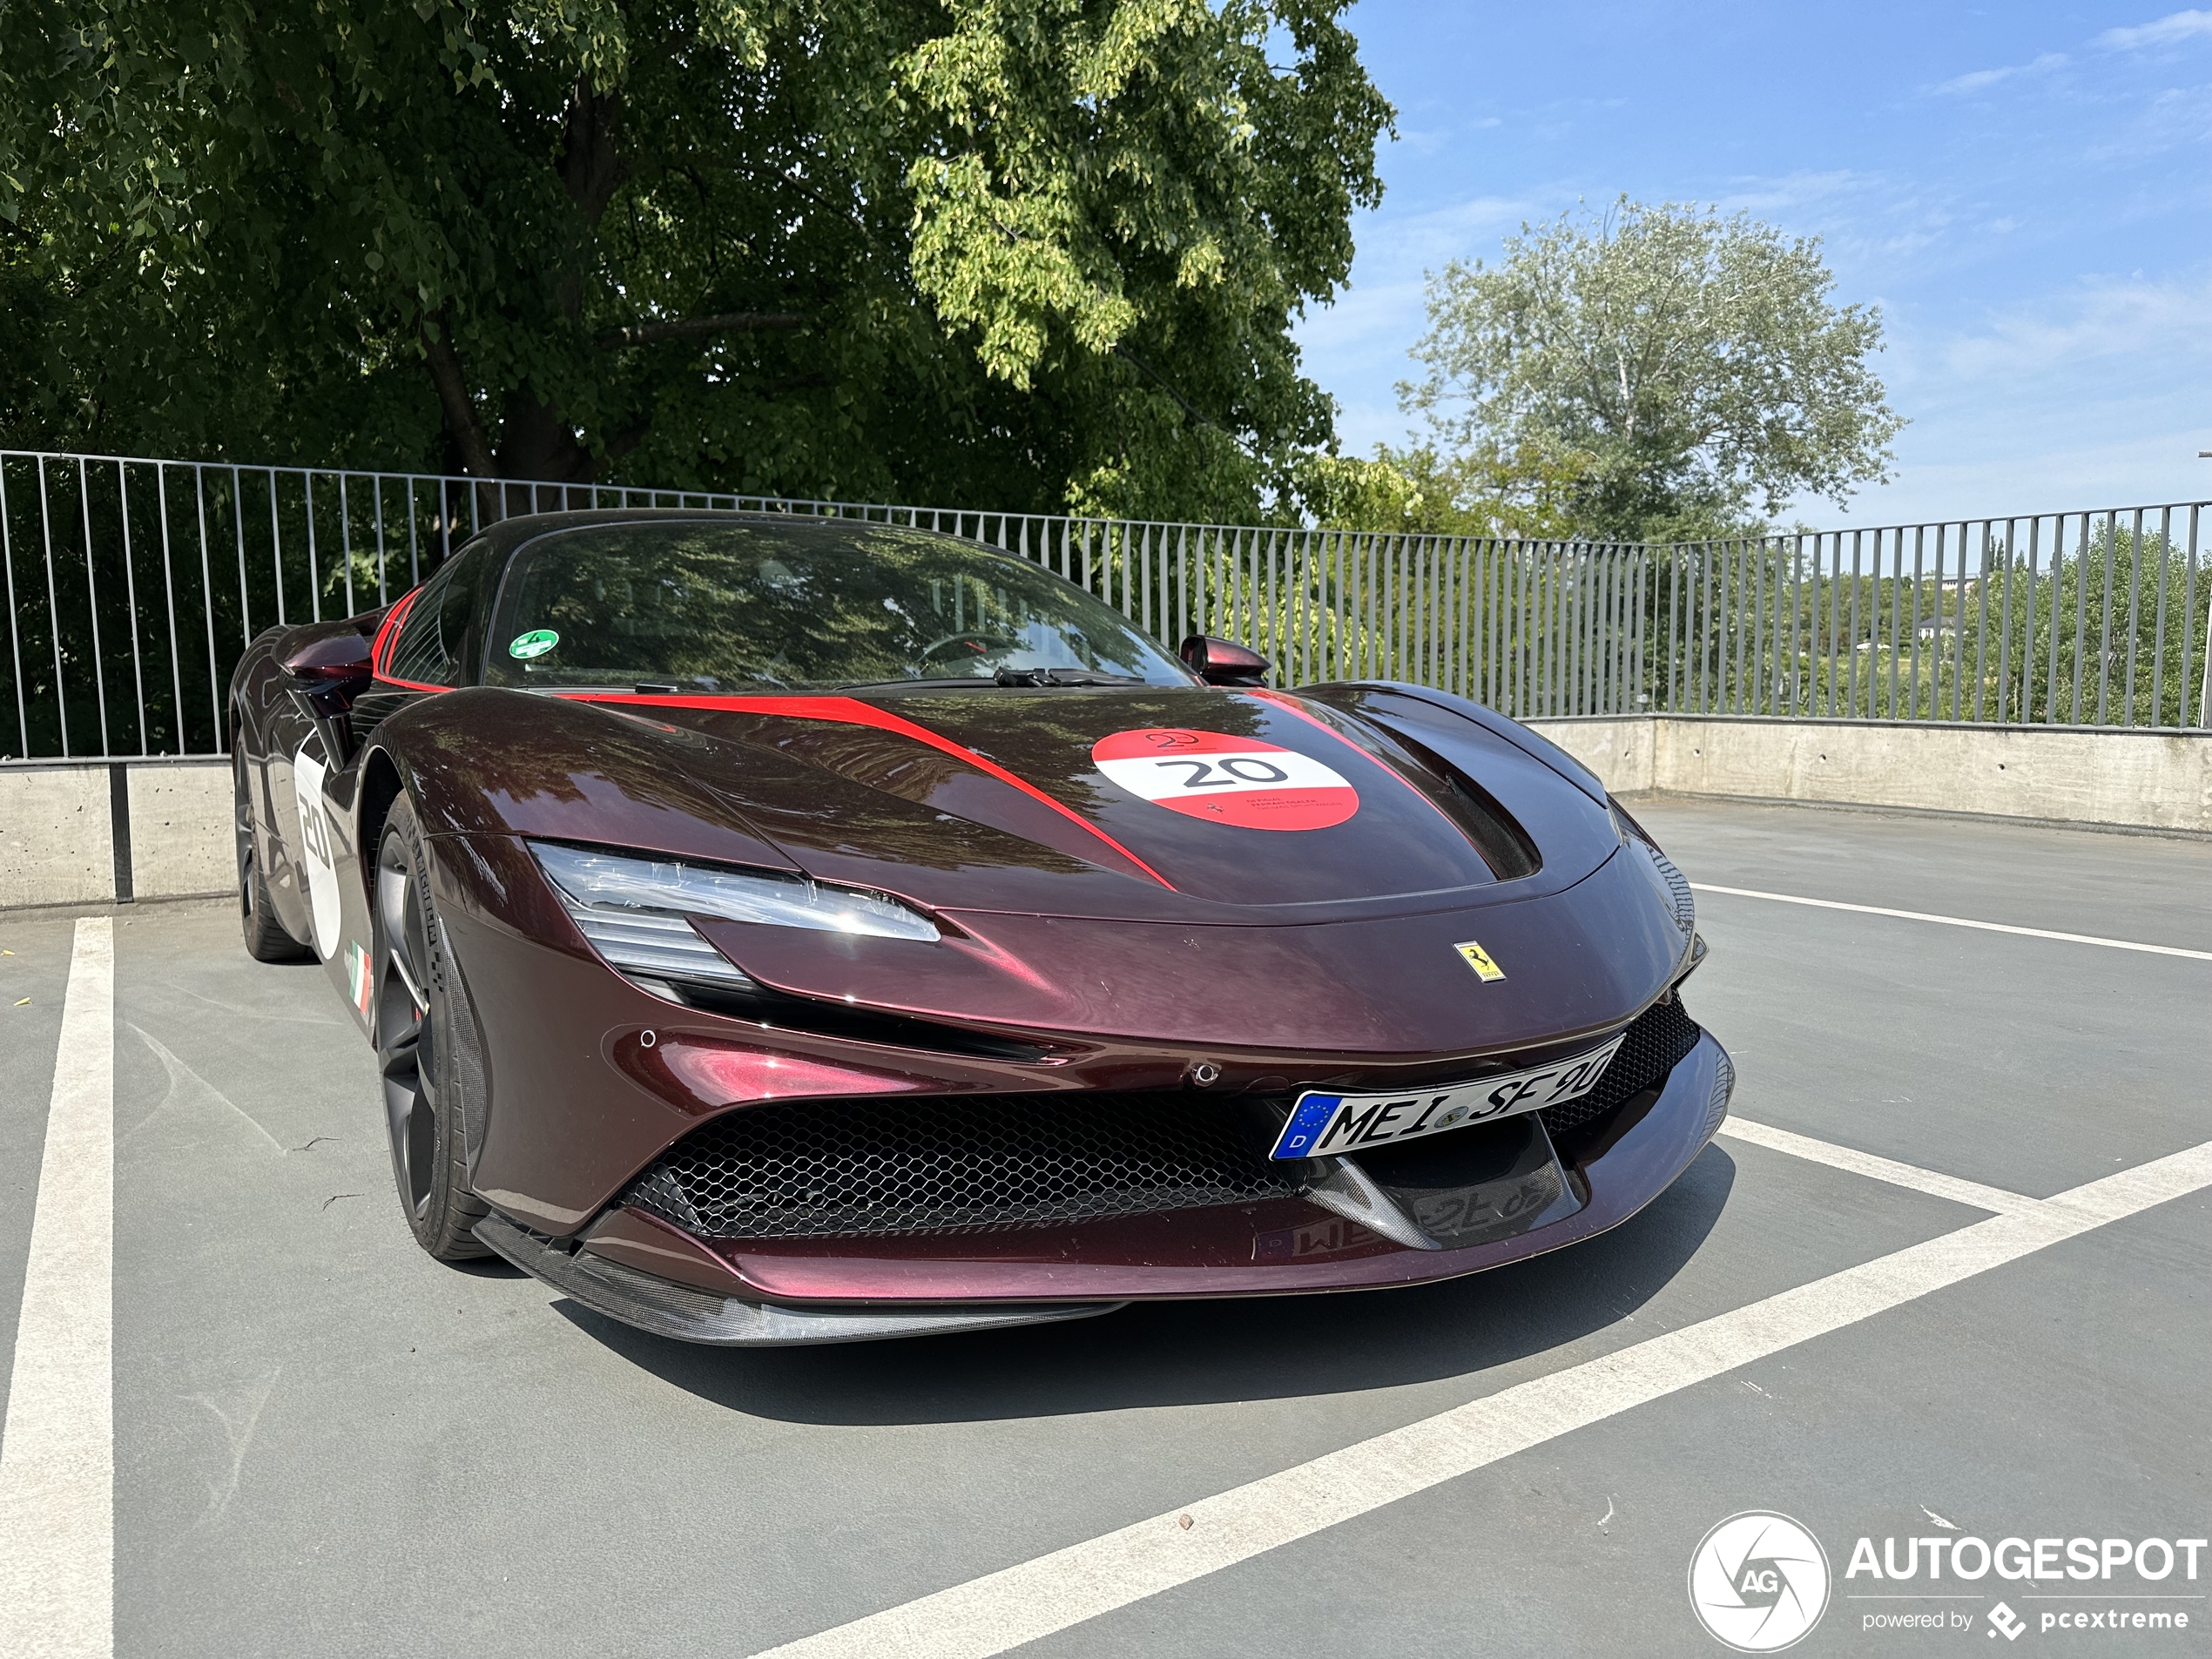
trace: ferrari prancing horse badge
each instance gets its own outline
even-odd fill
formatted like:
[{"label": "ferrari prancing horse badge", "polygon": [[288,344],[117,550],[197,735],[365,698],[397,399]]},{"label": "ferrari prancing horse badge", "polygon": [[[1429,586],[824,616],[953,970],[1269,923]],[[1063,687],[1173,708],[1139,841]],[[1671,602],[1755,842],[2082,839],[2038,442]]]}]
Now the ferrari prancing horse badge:
[{"label": "ferrari prancing horse badge", "polygon": [[1507,975],[1479,942],[1471,941],[1457,944],[1453,948],[1484,982],[1502,981]]}]

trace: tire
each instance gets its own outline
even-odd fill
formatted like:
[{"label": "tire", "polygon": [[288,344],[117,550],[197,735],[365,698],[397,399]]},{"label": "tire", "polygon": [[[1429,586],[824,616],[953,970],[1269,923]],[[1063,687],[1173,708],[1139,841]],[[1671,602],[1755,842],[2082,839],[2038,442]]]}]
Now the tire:
[{"label": "tire", "polygon": [[461,1048],[472,1035],[460,1023],[472,1018],[433,904],[427,853],[412,801],[403,793],[395,801],[379,843],[372,900],[374,941],[371,1017],[395,1182],[403,1212],[419,1244],[436,1259],[453,1262],[489,1255],[471,1230],[489,1211],[468,1186],[463,1126],[471,1117],[472,1069],[460,1064]]},{"label": "tire", "polygon": [[278,919],[273,907],[259,852],[249,789],[247,766],[240,734],[233,740],[237,862],[243,937],[247,954],[256,961],[271,963],[298,961],[313,958],[313,949],[294,938]]}]

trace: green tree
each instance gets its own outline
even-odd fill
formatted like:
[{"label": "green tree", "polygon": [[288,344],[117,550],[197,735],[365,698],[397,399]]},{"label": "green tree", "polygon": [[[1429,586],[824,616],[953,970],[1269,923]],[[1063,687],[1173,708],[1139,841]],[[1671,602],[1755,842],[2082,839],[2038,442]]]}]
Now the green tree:
[{"label": "green tree", "polygon": [[1445,456],[1481,459],[1530,453],[1583,457],[1571,491],[1573,515],[1582,532],[1598,539],[1671,541],[1740,533],[1802,491],[1842,502],[1854,485],[1885,479],[1889,442],[1901,427],[1866,361],[1882,345],[1878,310],[1831,303],[1833,283],[1814,239],[1792,240],[1750,219],[1668,204],[1650,206],[1622,199],[1604,216],[1569,215],[1507,241],[1501,265],[1453,263],[1429,279],[1429,331],[1412,351],[1427,374],[1399,387],[1401,407],[1426,418],[1430,443]]},{"label": "green tree", "polygon": [[1369,460],[1324,454],[1301,463],[1297,475],[1299,501],[1320,528],[1350,530],[1548,540],[1570,539],[1582,529],[1574,509],[1592,460],[1587,454],[1531,443],[1507,455],[1487,450],[1444,456],[1431,444],[1415,444],[1401,449],[1379,445]]},{"label": "green tree", "polygon": [[1332,429],[1329,401],[1300,373],[1291,322],[1346,278],[1352,209],[1379,199],[1372,148],[1391,118],[1331,0],[422,0],[399,6],[250,0],[14,0],[0,31],[0,212],[17,238],[0,279],[21,278],[53,305],[49,372],[6,375],[5,431],[144,450],[459,469],[512,477],[620,477],[734,489],[1198,514],[1249,514]]}]

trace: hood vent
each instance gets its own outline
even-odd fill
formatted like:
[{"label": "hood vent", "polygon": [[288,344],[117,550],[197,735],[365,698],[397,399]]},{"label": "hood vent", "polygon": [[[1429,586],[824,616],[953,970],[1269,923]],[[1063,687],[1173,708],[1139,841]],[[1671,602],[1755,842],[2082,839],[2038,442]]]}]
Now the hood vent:
[{"label": "hood vent", "polygon": [[1535,873],[1541,868],[1541,854],[1533,839],[1494,796],[1448,761],[1404,734],[1393,731],[1388,738],[1439,786],[1426,792],[1469,838],[1499,881],[1515,880]]}]

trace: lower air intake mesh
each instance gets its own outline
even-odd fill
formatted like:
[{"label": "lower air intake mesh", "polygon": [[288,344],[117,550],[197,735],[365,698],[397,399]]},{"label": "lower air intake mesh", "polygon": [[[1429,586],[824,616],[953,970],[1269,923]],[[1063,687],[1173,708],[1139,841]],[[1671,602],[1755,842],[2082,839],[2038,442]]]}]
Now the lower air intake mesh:
[{"label": "lower air intake mesh", "polygon": [[1696,1046],[1702,1030],[1686,1014],[1678,994],[1647,1009],[1628,1028],[1624,1041],[1593,1091],[1583,1098],[1543,1109],[1540,1115],[1554,1138],[1564,1137],[1594,1123],[1634,1096],[1659,1084]]},{"label": "lower air intake mesh", "polygon": [[1247,1132],[1222,1104],[1183,1095],[1092,1093],[770,1104],[731,1112],[684,1138],[634,1183],[622,1198],[701,1237],[761,1238],[970,1232],[1285,1197],[1304,1189],[1305,1165],[1269,1161],[1263,1136]]}]

